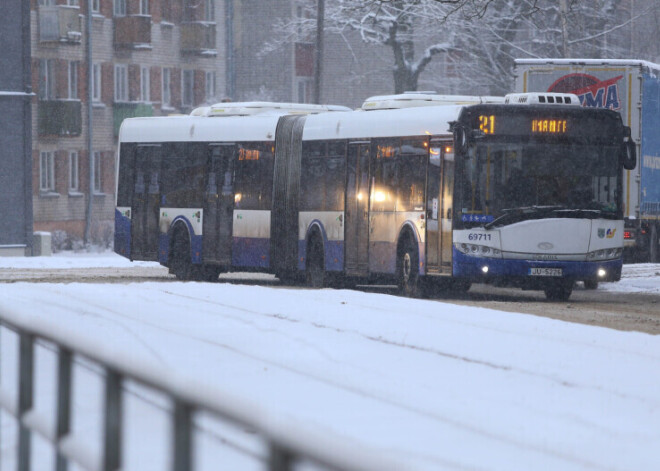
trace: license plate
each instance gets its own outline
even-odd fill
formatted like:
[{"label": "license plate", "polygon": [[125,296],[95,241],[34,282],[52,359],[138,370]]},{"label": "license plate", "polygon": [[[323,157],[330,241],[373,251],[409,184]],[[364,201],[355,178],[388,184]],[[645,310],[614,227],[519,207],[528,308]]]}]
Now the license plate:
[{"label": "license plate", "polygon": [[529,275],[535,276],[563,277],[563,272],[561,268],[542,268],[534,267],[529,269]]}]

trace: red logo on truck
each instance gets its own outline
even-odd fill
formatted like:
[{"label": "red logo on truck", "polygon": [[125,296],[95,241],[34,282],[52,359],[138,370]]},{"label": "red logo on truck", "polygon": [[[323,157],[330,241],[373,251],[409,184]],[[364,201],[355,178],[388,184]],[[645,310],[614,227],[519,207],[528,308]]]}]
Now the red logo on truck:
[{"label": "red logo on truck", "polygon": [[623,76],[623,75],[602,81],[591,75],[575,73],[563,76],[557,80],[549,87],[548,92],[567,93],[571,93],[578,96],[582,105],[586,107],[606,108],[618,111],[621,107],[621,102],[617,83]]}]

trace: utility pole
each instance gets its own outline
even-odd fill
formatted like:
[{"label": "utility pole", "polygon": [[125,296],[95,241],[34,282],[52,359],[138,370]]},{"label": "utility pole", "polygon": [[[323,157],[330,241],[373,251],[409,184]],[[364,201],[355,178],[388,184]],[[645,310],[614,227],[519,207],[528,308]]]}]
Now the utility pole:
[{"label": "utility pole", "polygon": [[87,80],[88,78],[87,91],[87,141],[89,177],[89,184],[84,237],[85,246],[89,246],[91,237],[90,238],[93,209],[93,197],[95,178],[93,143],[92,125],[93,111],[93,86],[94,82],[93,73],[92,50],[92,0],[87,0],[86,36]]},{"label": "utility pole", "polygon": [[316,51],[314,75],[314,103],[321,104],[322,71],[323,57],[324,46],[323,41],[324,26],[325,6],[325,0],[317,0],[317,14],[316,37]]}]

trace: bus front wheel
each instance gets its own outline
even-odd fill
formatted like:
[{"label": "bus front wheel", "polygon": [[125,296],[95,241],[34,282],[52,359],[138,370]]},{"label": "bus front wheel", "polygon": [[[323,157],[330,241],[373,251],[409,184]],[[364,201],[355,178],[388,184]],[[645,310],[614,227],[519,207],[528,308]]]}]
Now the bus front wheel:
[{"label": "bus front wheel", "polygon": [[573,281],[559,281],[545,287],[544,290],[547,300],[552,301],[567,301],[570,297],[572,293],[573,287]]},{"label": "bus front wheel", "polygon": [[585,279],[584,282],[584,286],[586,290],[594,290],[598,288],[598,280],[594,279]]},{"label": "bus front wheel", "polygon": [[421,288],[419,276],[419,258],[417,248],[413,242],[408,238],[404,243],[399,253],[398,270],[398,286],[400,294],[409,297],[417,297],[421,296]]}]

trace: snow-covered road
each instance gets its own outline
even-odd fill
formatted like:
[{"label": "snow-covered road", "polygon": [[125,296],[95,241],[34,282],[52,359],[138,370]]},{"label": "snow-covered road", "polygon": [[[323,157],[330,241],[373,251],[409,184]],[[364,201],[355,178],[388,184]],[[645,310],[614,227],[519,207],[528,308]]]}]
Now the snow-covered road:
[{"label": "snow-covered road", "polygon": [[[83,336],[191,379],[211,383],[280,417],[294,427],[298,424],[375,449],[381,456],[408,464],[413,469],[653,469],[660,460],[660,337],[573,324],[539,317],[380,294],[341,290],[296,290],[259,286],[199,283],[72,284],[20,283],[0,284],[0,307],[23,310],[36,321],[56,318],[74,334]],[[153,440],[162,432],[153,418],[134,407],[130,420],[138,422],[140,449],[154,449]],[[15,380],[15,344],[8,333],[2,332],[2,384]],[[93,415],[93,380],[83,380],[76,407]],[[143,460],[134,449],[124,469],[162,469],[163,461]],[[77,428],[93,437],[97,423],[80,413]],[[41,389],[41,403],[48,404],[49,388]],[[9,420],[2,420],[2,435],[9,434]],[[213,451],[201,462],[216,463]],[[250,432],[238,431],[238,441]],[[645,273],[637,278],[659,279]],[[42,364],[42,377],[50,375]]]}]

